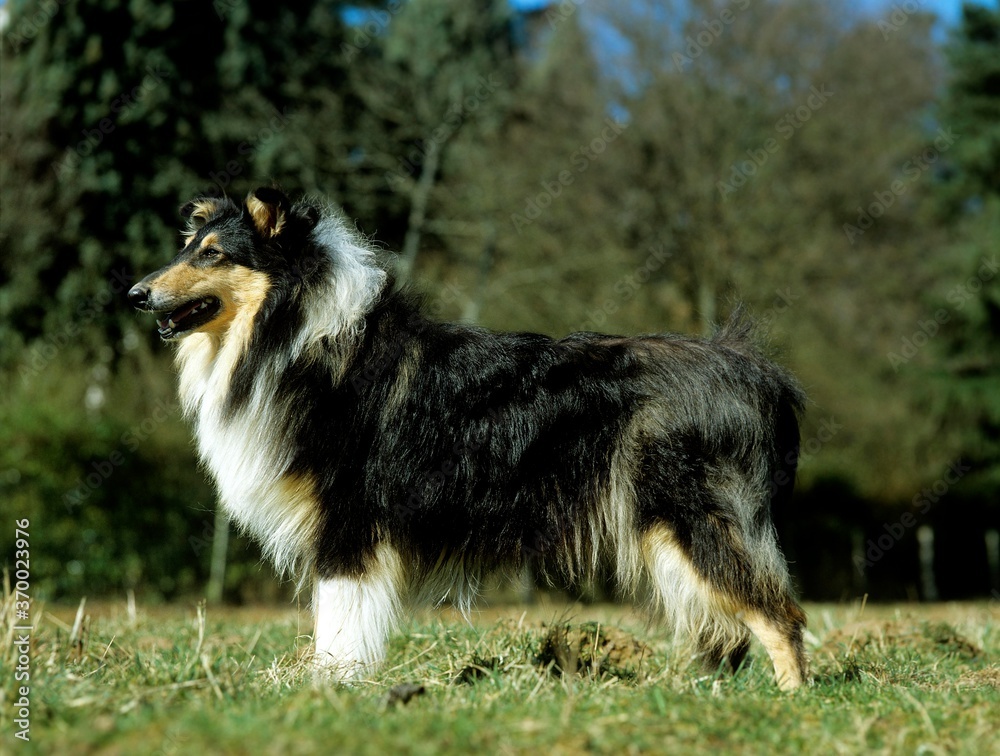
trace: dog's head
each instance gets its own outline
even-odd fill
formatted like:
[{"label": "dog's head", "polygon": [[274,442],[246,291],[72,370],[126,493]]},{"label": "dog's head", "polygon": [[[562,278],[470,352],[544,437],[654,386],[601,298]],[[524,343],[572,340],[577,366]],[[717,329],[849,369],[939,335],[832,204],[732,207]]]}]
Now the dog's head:
[{"label": "dog's head", "polygon": [[299,205],[293,207],[284,193],[273,188],[258,188],[249,194],[241,207],[228,199],[199,198],[185,204],[179,211],[188,223],[183,248],[167,266],[143,278],[128,293],[129,300],[138,309],[156,313],[161,339],[172,340],[199,331],[223,333],[242,308],[258,308],[271,288],[276,275],[289,267],[291,258],[318,221],[318,211],[311,206]]}]

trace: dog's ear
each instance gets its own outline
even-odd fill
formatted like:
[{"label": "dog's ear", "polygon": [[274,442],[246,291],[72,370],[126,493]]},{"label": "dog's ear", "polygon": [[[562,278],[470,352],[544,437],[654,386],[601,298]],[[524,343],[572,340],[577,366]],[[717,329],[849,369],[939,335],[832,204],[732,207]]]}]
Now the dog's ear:
[{"label": "dog's ear", "polygon": [[317,224],[320,218],[320,210],[313,205],[303,202],[295,205],[292,209],[292,214],[303,229],[310,232]]},{"label": "dog's ear", "polygon": [[261,187],[250,192],[245,201],[246,211],[258,231],[264,239],[270,239],[279,235],[287,222],[291,207],[290,202],[286,195],[278,189]]},{"label": "dog's ear", "polygon": [[179,214],[186,222],[186,236],[191,237],[219,210],[219,201],[209,198],[197,198],[186,203],[179,208]]}]

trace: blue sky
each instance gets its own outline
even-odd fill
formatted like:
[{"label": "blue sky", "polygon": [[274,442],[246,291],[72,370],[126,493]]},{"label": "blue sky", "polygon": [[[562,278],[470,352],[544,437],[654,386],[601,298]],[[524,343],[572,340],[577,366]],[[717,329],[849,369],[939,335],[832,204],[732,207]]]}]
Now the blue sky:
[{"label": "blue sky", "polygon": [[[921,0],[920,7],[935,13],[948,25],[952,25],[959,20],[962,4],[961,0]],[[891,11],[892,2],[884,2],[880,0],[862,0],[852,4],[865,9],[876,15],[881,11],[886,10]],[[990,6],[991,2],[978,2],[977,4]]]}]

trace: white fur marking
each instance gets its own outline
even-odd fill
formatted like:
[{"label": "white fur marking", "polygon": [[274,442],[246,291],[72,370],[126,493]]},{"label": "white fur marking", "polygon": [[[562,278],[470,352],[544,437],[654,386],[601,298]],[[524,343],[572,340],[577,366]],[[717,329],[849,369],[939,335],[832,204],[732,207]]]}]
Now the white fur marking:
[{"label": "white fur marking", "polygon": [[730,645],[736,640],[746,636],[746,631],[738,620],[720,604],[714,592],[695,571],[688,558],[665,526],[659,526],[645,536],[643,544],[644,556],[652,583],[654,600],[672,626],[675,635],[686,635],[704,642],[716,642],[722,645]]},{"label": "white fur marking", "polygon": [[333,277],[322,289],[306,294],[305,305],[306,320],[292,349],[292,359],[325,339],[329,345],[352,341],[343,337],[359,336],[364,316],[369,312],[385,284],[387,274],[377,264],[374,250],[360,242],[358,235],[350,231],[341,217],[333,215],[325,215],[312,232],[315,244],[332,261]]},{"label": "white fur marking", "polygon": [[291,461],[290,446],[277,436],[276,429],[282,428],[283,409],[275,398],[271,380],[261,375],[248,406],[227,421],[221,415],[234,368],[243,346],[227,338],[221,344],[211,334],[194,334],[185,338],[177,354],[181,369],[181,396],[185,411],[195,417],[199,454],[215,479],[221,503],[238,525],[247,530],[259,541],[279,573],[298,572],[302,577],[311,558],[308,543],[313,534],[315,512],[311,502],[290,495],[282,479]]},{"label": "white fur marking", "polygon": [[315,592],[315,606],[316,620],[314,665],[340,680],[359,679],[384,658],[386,640],[398,620],[401,609],[400,587],[403,581],[400,558],[395,550],[384,544],[379,546],[374,564],[359,577],[340,577],[318,580]]}]

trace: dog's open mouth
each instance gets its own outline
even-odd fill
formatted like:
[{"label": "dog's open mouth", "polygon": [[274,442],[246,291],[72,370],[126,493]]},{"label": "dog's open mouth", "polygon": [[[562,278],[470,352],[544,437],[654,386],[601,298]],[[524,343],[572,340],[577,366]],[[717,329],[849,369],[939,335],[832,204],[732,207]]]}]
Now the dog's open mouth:
[{"label": "dog's open mouth", "polygon": [[162,339],[166,340],[174,338],[206,323],[213,319],[218,313],[221,307],[219,300],[214,297],[205,297],[205,298],[188,302],[176,309],[168,313],[165,317],[157,319],[158,331]]}]

